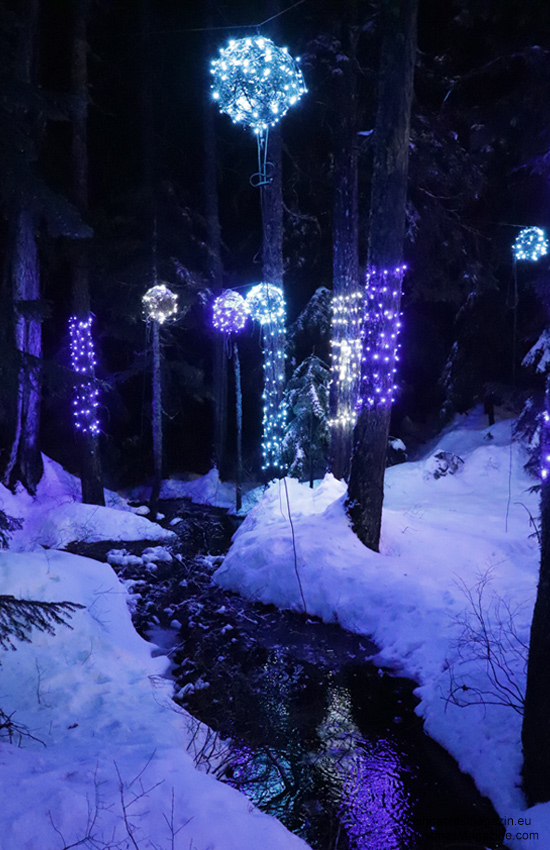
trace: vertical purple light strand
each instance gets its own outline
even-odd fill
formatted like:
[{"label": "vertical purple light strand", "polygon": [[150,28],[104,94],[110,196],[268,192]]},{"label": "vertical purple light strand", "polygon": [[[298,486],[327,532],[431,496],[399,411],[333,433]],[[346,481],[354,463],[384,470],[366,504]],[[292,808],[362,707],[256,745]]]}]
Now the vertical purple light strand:
[{"label": "vertical purple light strand", "polygon": [[97,416],[97,409],[99,405],[99,392],[96,385],[94,372],[96,364],[94,344],[91,334],[92,317],[90,316],[86,319],[80,319],[76,316],[71,316],[69,321],[71,356],[71,362],[73,370],[79,376],[80,381],[75,388],[75,394],[73,400],[73,416],[75,427],[81,433],[99,434],[99,422]]},{"label": "vertical purple light strand", "polygon": [[363,345],[361,388],[357,404],[358,408],[364,407],[375,409],[392,406],[396,388],[395,379],[399,357],[398,353],[399,347],[398,338],[401,325],[401,315],[399,311],[402,279],[406,268],[404,264],[391,269],[369,269],[366,278],[363,327],[362,331]]}]

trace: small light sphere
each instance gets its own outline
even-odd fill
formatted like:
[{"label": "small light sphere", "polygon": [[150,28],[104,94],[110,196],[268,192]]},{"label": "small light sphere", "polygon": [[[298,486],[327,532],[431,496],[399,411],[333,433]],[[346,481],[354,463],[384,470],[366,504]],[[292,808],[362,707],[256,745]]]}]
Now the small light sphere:
[{"label": "small light sphere", "polygon": [[245,124],[257,133],[276,123],[299,98],[307,91],[301,71],[295,59],[291,57],[285,48],[279,48],[268,38],[259,36],[228,41],[227,47],[220,49],[219,57],[211,62],[213,96],[222,112],[228,114],[234,122]]},{"label": "small light sphere", "polygon": [[213,305],[212,324],[218,330],[227,334],[240,332],[245,326],[248,316],[248,306],[246,300],[237,292],[230,290],[226,290],[214,300]]},{"label": "small light sphere", "polygon": [[513,245],[513,251],[515,260],[521,261],[525,260],[535,262],[548,253],[548,240],[544,230],[538,227],[529,227],[521,230]]},{"label": "small light sphere", "polygon": [[142,298],[142,303],[148,319],[151,319],[161,324],[172,315],[176,313],[178,308],[177,304],[178,296],[173,292],[164,284],[158,284],[149,289]]},{"label": "small light sphere", "polygon": [[286,306],[282,289],[273,284],[263,282],[254,286],[248,293],[246,299],[248,311],[252,318],[263,325],[283,325],[286,314]]}]

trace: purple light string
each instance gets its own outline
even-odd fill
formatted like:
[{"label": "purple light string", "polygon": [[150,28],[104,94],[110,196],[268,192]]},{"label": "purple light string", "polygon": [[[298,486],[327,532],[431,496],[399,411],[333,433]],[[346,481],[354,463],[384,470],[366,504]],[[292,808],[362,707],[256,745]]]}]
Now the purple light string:
[{"label": "purple light string", "polygon": [[545,408],[542,414],[540,443],[541,447],[541,466],[540,473],[542,481],[545,482],[548,480],[550,473],[550,413],[548,409],[550,400],[548,390],[545,395]]},{"label": "purple light string", "polygon": [[[97,416],[97,409],[99,405],[99,392],[96,385],[94,372],[96,364],[94,345],[91,334],[92,317],[82,320],[72,315],[69,321],[71,357],[72,368],[82,379],[75,389],[75,393],[72,403],[75,428],[82,433],[99,434],[99,422]],[[84,379],[89,376],[89,380]]]},{"label": "purple light string", "polygon": [[378,409],[392,406],[396,388],[395,379],[399,357],[399,347],[398,338],[401,325],[401,314],[399,310],[401,291],[401,284],[406,266],[400,265],[391,269],[369,269],[366,276],[364,317],[362,333],[363,344],[362,351],[361,387],[357,404],[358,408]]}]

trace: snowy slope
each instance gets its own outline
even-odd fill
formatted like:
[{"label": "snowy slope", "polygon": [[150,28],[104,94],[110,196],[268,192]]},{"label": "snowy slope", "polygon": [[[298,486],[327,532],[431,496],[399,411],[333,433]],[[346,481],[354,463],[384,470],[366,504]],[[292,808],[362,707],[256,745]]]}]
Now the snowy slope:
[{"label": "snowy slope", "polygon": [[[522,447],[510,443],[512,422],[504,420],[489,429],[480,411],[459,418],[422,460],[392,467],[387,471],[380,555],[364,548],[349,527],[344,507],[345,487],[330,475],[313,491],[291,479],[273,483],[235,535],[231,549],[215,576],[217,583],[253,598],[298,610],[302,607],[297,567],[308,611],[357,632],[373,636],[381,650],[377,661],[409,675],[419,683],[420,711],[428,732],[454,755],[461,768],[472,775],[482,793],[489,795],[501,817],[521,817],[523,801],[517,786],[521,764],[520,717],[512,708],[499,705],[473,705],[465,709],[449,703],[450,666],[459,682],[481,690],[489,686],[483,663],[473,658],[460,661],[455,644],[463,630],[457,621],[469,607],[463,589],[474,589],[482,577],[488,578],[482,599],[494,619],[496,603],[505,612],[501,599],[519,607],[514,618],[518,637],[527,642],[537,580],[539,553],[528,513],[538,515],[538,497],[527,490],[535,483],[522,469],[526,459]],[[455,474],[434,478],[439,462],[433,456],[440,451],[457,453],[463,461]],[[532,829],[550,836],[550,805],[534,808]],[[510,655],[509,663],[521,688],[524,684],[524,663]],[[542,844],[508,838],[509,846],[529,850]]]},{"label": "snowy slope", "polygon": [[35,632],[31,644],[18,644],[17,651],[0,653],[0,709],[29,734],[8,744],[6,732],[0,731],[0,850],[59,850],[74,846],[150,850],[298,850],[308,845],[288,832],[277,820],[259,813],[243,795],[195,768],[192,756],[204,729],[172,702],[173,684],[166,676],[167,658],[151,656],[155,647],[138,636],[131,623],[126,592],[109,565],[48,548],[73,539],[156,539],[159,527],[127,510],[80,505],[75,480],[49,461],[36,498],[0,489],[1,506],[10,514],[24,518],[23,529],[13,537],[19,551],[0,551],[0,594],[40,600],[81,602],[86,608],[74,612],[70,629],[58,626],[56,636]]},{"label": "snowy slope", "polygon": [[10,549],[17,551],[28,551],[42,546],[59,549],[76,540],[90,543],[102,540],[126,541],[139,540],[163,540],[176,539],[176,535],[134,512],[116,493],[105,491],[107,507],[81,504],[80,481],[65,471],[59,464],[44,456],[44,474],[38,486],[36,496],[32,498],[20,485],[15,495],[0,484],[0,508],[10,515],[23,520],[23,528],[12,535]]}]

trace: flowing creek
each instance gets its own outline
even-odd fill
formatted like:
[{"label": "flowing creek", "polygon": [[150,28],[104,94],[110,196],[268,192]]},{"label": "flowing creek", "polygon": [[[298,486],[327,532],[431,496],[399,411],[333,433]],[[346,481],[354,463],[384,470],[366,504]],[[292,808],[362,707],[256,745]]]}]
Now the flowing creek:
[{"label": "flowing creek", "polygon": [[[217,587],[211,577],[239,522],[220,509],[194,505],[184,499],[161,503],[166,525],[175,516],[183,519],[172,527],[178,534],[180,543],[172,547],[173,558],[154,561],[154,549],[143,559],[144,544],[126,544],[125,554],[110,553],[108,558],[133,594],[135,625],[154,642],[169,641],[178,702],[213,730],[196,754],[203,768],[247,794],[262,810],[279,818],[290,830],[304,838],[316,850],[470,850],[502,847],[503,828],[490,804],[445,751],[424,733],[422,722],[415,713],[414,682],[395,676],[367,661],[377,650],[369,640],[315,619],[250,602]],[[97,544],[70,548],[105,560],[108,548]]]}]

